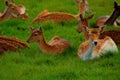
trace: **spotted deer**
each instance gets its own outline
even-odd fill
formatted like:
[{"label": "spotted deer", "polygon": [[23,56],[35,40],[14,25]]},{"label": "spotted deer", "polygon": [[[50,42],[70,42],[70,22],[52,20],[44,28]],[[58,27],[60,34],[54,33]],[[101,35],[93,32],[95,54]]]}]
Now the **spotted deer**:
[{"label": "spotted deer", "polygon": [[62,22],[63,21],[68,22],[72,20],[78,19],[78,17],[81,13],[84,17],[85,12],[87,12],[88,14],[89,10],[89,5],[87,1],[85,0],[80,0],[82,1],[76,0],[75,1],[79,6],[80,10],[79,8],[79,11],[77,15],[69,14],[71,13],[61,12],[49,12],[46,10],[45,10],[39,14],[38,15],[38,16],[34,18],[32,23],[39,22],[43,22],[52,21],[56,23]]},{"label": "spotted deer", "polygon": [[14,2],[13,0],[11,2],[5,1],[5,4],[7,7],[2,14],[1,12],[0,15],[0,22],[4,21],[5,19],[9,19],[20,18],[26,20],[30,19],[29,18],[27,14],[25,12],[26,8],[22,5],[21,4],[17,6]]},{"label": "spotted deer", "polygon": [[111,16],[102,16],[97,19],[95,25],[96,23],[96,26],[109,25],[114,25],[115,26],[120,25],[120,21],[119,20],[115,20],[120,16],[120,5],[118,4],[116,3],[118,2],[114,2],[114,10]]},{"label": "spotted deer", "polygon": [[106,53],[110,51],[111,52],[115,53],[118,52],[118,49],[115,43],[111,38],[107,36],[103,39],[99,39],[100,33],[104,32],[103,31],[103,27],[105,26],[103,26],[98,29],[99,28],[88,29],[88,27],[84,26],[83,25],[83,29],[87,32],[89,36],[89,40],[87,40],[80,45],[78,49],[78,56],[83,60],[91,60],[97,58],[99,58],[101,55]]},{"label": "spotted deer", "polygon": [[70,47],[70,43],[68,41],[57,36],[53,37],[52,40],[47,43],[45,40],[41,26],[38,30],[31,27],[30,26],[31,34],[31,35],[27,41],[27,42],[31,43],[29,42],[37,42],[38,43],[40,48],[42,52],[47,53],[55,54],[62,53],[68,48]]}]

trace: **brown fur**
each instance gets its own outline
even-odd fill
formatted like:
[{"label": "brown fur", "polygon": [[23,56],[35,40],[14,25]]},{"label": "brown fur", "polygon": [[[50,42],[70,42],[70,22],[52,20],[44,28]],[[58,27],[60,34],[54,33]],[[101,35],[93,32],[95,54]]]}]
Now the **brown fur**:
[{"label": "brown fur", "polygon": [[16,38],[12,38],[1,36],[0,37],[0,54],[1,54],[7,51],[16,51],[22,48],[28,47],[28,45],[20,40]]},{"label": "brown fur", "polygon": [[70,13],[60,12],[49,12],[46,10],[45,10],[38,15],[38,16],[34,18],[33,23],[38,22],[43,22],[52,21],[56,23],[62,22],[63,21],[67,22],[75,19],[78,19],[78,16],[79,15],[81,14],[84,16],[85,9],[88,8],[88,4],[86,0],[85,2],[81,1],[81,2],[77,0],[75,0],[78,5],[79,5],[80,9],[79,14],[78,12],[78,15],[68,14]]},{"label": "brown fur", "polygon": [[20,4],[21,5],[16,6],[18,5],[16,5],[12,2],[5,1],[5,3],[7,7],[4,11],[4,12],[0,14],[0,22],[4,21],[5,19],[9,19],[20,18],[26,20],[30,19],[29,18],[27,14],[25,13],[25,9],[26,10],[24,6]]},{"label": "brown fur", "polygon": [[43,35],[41,27],[39,30],[36,30],[32,28],[31,29],[32,32],[30,37],[27,42],[37,42],[39,44],[40,48],[42,51],[42,52],[55,54],[62,53],[68,48],[70,47],[70,43],[68,41],[57,36],[53,37],[51,41],[48,42],[50,43],[46,43],[46,42]]},{"label": "brown fur", "polygon": [[104,16],[100,17],[97,19],[95,24],[97,25],[95,26],[101,26],[105,24],[106,25],[112,25],[116,26],[120,24],[118,20],[116,20],[120,15],[120,5],[118,5],[115,1],[114,4],[114,10],[111,16]]},{"label": "brown fur", "polygon": [[109,30],[107,31],[103,31],[105,32],[101,33],[100,38],[101,39],[105,38],[106,36],[110,36],[117,45],[119,45],[120,43],[120,30]]}]

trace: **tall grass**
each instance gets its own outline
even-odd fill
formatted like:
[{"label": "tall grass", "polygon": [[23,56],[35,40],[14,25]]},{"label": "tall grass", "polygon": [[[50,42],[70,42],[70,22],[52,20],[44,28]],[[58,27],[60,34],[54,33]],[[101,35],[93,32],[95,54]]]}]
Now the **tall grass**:
[{"label": "tall grass", "polygon": [[[55,23],[50,22],[43,24],[38,23],[34,24],[31,24],[32,19],[37,16],[39,12],[44,11],[42,10],[47,9],[49,11],[60,11],[67,12],[73,14],[77,14],[78,10],[78,6],[75,4],[73,0],[22,0],[15,0],[16,5],[17,4],[24,4],[26,7],[30,17],[30,21],[16,20],[7,20],[0,24],[0,36],[3,36],[16,37],[24,41],[25,42],[29,36],[30,35],[29,26],[33,26],[33,27],[37,28],[42,25],[43,29],[43,31],[46,41],[49,41],[53,36],[57,35],[68,40],[71,44],[71,48],[62,54],[58,55],[53,55],[42,53],[38,46],[38,44],[34,43],[29,44],[31,48],[27,49],[23,49],[19,51],[15,52],[7,52],[1,56],[0,57],[0,80],[119,80],[120,78],[119,74],[120,72],[120,54],[108,55],[101,57],[101,59],[97,59],[92,61],[83,61],[79,59],[77,55],[77,51],[79,46],[84,40],[84,38],[83,33],[80,33],[80,34],[76,32],[77,26],[77,21],[73,21],[69,23],[53,24]],[[88,0],[89,4],[90,4],[90,8],[92,12],[96,13],[94,17],[90,22],[90,24],[93,24],[98,17],[104,15],[109,15],[112,13],[113,9],[113,0]],[[5,1],[1,0],[0,3],[1,7],[0,8],[1,13],[4,10],[5,6],[3,3]],[[117,28],[113,26],[108,26],[107,29],[120,29],[119,26]],[[120,0],[115,0],[119,3],[120,3]],[[120,46],[117,47],[120,49]]]}]

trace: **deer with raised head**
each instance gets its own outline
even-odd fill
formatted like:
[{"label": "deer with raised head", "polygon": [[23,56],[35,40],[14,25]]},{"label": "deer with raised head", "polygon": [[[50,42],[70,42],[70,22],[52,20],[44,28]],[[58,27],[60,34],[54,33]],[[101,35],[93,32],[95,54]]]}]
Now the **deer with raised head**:
[{"label": "deer with raised head", "polygon": [[78,49],[78,56],[83,60],[91,60],[97,58],[98,58],[103,54],[107,53],[108,52],[113,52],[114,53],[118,52],[118,49],[115,43],[111,38],[107,36],[103,39],[99,39],[100,34],[104,31],[103,30],[104,26],[103,26],[99,28],[88,29],[88,27],[84,26],[83,25],[83,29],[87,32],[89,36],[89,40],[86,41],[81,44]]},{"label": "deer with raised head", "polygon": [[37,42],[38,43],[40,48],[42,52],[46,53],[50,53],[54,54],[63,53],[66,49],[70,47],[70,43],[68,41],[57,36],[53,37],[51,41],[48,43],[46,42],[44,37],[43,32],[41,26],[39,29],[35,29],[31,27],[30,26],[31,34],[31,35],[27,41],[27,42],[31,43],[29,42]]},{"label": "deer with raised head", "polygon": [[114,3],[114,10],[111,16],[105,16],[99,17],[96,21],[96,26],[109,25],[114,25],[115,26],[120,25],[120,21],[116,20],[120,15],[120,5],[115,2]]},{"label": "deer with raised head", "polygon": [[52,22],[58,23],[63,21],[68,22],[72,20],[78,19],[78,17],[81,13],[84,17],[84,13],[87,12],[88,14],[89,10],[89,6],[87,1],[85,0],[80,0],[82,1],[76,0],[75,1],[79,6],[80,10],[79,8],[79,13],[77,15],[69,14],[71,13],[59,12],[49,12],[46,10],[45,10],[38,15],[38,16],[34,18],[33,23],[37,22],[41,22],[54,21]]},{"label": "deer with raised head", "polygon": [[1,12],[0,15],[0,22],[4,21],[5,19],[9,19],[20,18],[26,20],[30,19],[29,18],[27,14],[25,12],[26,8],[22,5],[21,4],[17,6],[14,2],[13,0],[11,2],[5,1],[5,4],[7,7],[2,14]]},{"label": "deer with raised head", "polygon": [[94,14],[91,15],[85,18],[80,14],[79,18],[80,16],[80,20],[78,21],[78,25],[77,32],[80,33],[83,31],[85,38],[87,41],[89,39],[88,35],[85,31],[84,33],[83,26],[84,25],[88,27],[89,27],[89,20],[93,18]]}]

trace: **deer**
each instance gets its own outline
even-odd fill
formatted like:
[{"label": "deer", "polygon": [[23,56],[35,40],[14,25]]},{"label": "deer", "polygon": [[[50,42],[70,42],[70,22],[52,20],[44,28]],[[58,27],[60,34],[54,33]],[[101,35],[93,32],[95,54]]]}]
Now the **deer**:
[{"label": "deer", "polygon": [[70,43],[66,40],[61,38],[58,36],[53,37],[48,43],[46,42],[43,34],[42,27],[38,28],[40,29],[35,29],[32,27],[30,27],[31,34],[27,41],[29,43],[33,42],[37,42],[38,43],[40,48],[43,53],[57,54],[62,53],[68,48],[70,47]]},{"label": "deer", "polygon": [[85,0],[80,0],[82,1],[78,0],[75,0],[75,1],[79,6],[79,13],[77,15],[69,14],[71,13],[61,12],[50,12],[47,10],[43,10],[40,14],[39,12],[38,16],[33,19],[32,23],[39,22],[44,23],[45,22],[52,21],[56,23],[59,23],[63,21],[65,22],[69,22],[69,21],[78,19],[78,15],[81,14],[84,16],[85,12],[87,13],[91,12],[89,10],[89,5],[87,1]]},{"label": "deer", "polygon": [[88,35],[85,31],[84,33],[83,26],[84,25],[88,27],[89,25],[89,20],[93,18],[94,14],[91,15],[85,18],[80,14],[79,18],[80,18],[78,22],[78,25],[77,32],[80,33],[83,31],[85,38],[87,41],[89,39]]},{"label": "deer", "polygon": [[6,19],[11,19],[20,18],[24,20],[28,20],[29,18],[28,14],[24,12],[26,11],[26,9],[24,5],[20,4],[17,6],[14,2],[13,0],[11,2],[5,1],[5,5],[8,7],[3,11],[5,12],[0,13],[0,22],[4,21]]},{"label": "deer", "polygon": [[99,27],[103,25],[112,25],[116,26],[120,25],[120,21],[116,19],[120,16],[120,5],[116,2],[114,2],[114,10],[111,16],[102,16],[97,19],[95,23],[97,27],[98,25]]},{"label": "deer", "polygon": [[30,46],[21,40],[15,37],[16,38],[13,38],[5,36],[0,36],[0,55],[4,53],[4,52],[11,51],[17,51],[24,48],[30,48],[28,47]]},{"label": "deer", "polygon": [[108,52],[117,53],[118,51],[118,49],[114,41],[113,41],[111,37],[107,36],[103,39],[99,39],[100,34],[104,31],[103,30],[104,24],[103,26],[99,28],[94,28],[90,29],[89,30],[87,26],[83,25],[83,29],[87,32],[89,36],[89,40],[84,41],[86,42],[81,43],[81,44],[78,49],[78,56],[83,60],[93,60],[97,58],[100,58],[101,55],[106,54],[108,53],[109,54]]}]

